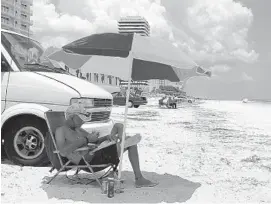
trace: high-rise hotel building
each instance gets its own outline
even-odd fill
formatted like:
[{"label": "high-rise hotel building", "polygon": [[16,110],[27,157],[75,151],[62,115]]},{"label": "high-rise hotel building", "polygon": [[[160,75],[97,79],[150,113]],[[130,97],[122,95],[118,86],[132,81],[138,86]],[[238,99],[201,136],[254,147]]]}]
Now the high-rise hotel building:
[{"label": "high-rise hotel building", "polygon": [[149,36],[150,34],[150,27],[148,22],[145,18],[138,16],[129,16],[125,17],[122,17],[118,22],[118,27],[119,33],[135,33],[139,34],[143,36]]},{"label": "high-rise hotel building", "polygon": [[33,24],[33,20],[32,22],[31,17],[33,14],[33,12],[31,7],[33,6],[33,0],[1,0],[1,28],[14,31],[15,32],[23,34],[27,36],[31,36],[34,34],[33,33],[30,28]]}]

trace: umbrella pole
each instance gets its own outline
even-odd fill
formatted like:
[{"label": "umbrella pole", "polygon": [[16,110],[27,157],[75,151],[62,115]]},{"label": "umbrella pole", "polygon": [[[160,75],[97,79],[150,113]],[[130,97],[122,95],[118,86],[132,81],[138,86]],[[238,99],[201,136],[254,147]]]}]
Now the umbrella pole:
[{"label": "umbrella pole", "polygon": [[127,124],[128,107],[130,93],[131,81],[132,70],[133,60],[132,53],[130,53],[130,58],[129,71],[128,88],[126,92],[126,103],[125,107],[124,122],[124,126],[122,138],[121,143],[121,150],[120,159],[119,170],[118,179],[121,179],[121,174],[123,162],[124,145],[125,143],[126,128]]}]

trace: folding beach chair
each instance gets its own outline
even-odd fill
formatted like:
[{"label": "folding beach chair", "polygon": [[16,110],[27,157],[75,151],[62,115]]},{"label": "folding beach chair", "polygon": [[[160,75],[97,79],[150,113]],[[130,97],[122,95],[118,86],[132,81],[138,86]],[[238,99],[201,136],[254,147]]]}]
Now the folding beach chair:
[{"label": "folding beach chair", "polygon": [[[104,147],[99,147],[91,148],[91,144],[85,147],[82,147],[74,151],[78,152],[82,151],[89,150],[88,154],[91,153],[95,155],[91,161],[86,161],[85,156],[81,157],[85,164],[83,165],[72,164],[74,163],[65,157],[61,156],[56,143],[55,136],[55,132],[57,128],[63,126],[65,120],[65,116],[64,112],[49,111],[45,113],[45,117],[48,127],[49,131],[45,139],[45,144],[47,155],[53,167],[50,171],[51,173],[55,169],[57,169],[57,173],[47,182],[48,184],[61,173],[76,167],[78,172],[79,168],[81,170],[87,171],[93,174],[97,182],[101,187],[101,183],[98,177],[94,173],[105,169],[111,167],[115,173],[119,162],[117,151],[116,143],[112,142],[108,145]],[[101,154],[104,159],[101,159]]]}]

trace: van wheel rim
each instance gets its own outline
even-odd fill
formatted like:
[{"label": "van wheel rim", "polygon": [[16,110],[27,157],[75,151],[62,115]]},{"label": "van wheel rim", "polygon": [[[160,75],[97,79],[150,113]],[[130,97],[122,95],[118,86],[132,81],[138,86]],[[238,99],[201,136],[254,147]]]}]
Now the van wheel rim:
[{"label": "van wheel rim", "polygon": [[132,107],[132,102],[128,102],[128,107]]},{"label": "van wheel rim", "polygon": [[24,159],[31,160],[29,159],[34,159],[41,155],[42,152],[44,148],[44,138],[43,134],[36,128],[34,127],[26,127],[19,129],[16,134],[13,142],[14,148],[17,154]]}]

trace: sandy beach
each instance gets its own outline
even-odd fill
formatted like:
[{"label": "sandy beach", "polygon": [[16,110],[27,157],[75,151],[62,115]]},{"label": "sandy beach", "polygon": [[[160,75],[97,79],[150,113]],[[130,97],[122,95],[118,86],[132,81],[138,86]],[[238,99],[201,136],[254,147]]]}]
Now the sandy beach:
[{"label": "sandy beach", "polygon": [[[127,153],[124,157],[124,169],[123,173],[125,192],[110,199],[101,193],[96,183],[89,184],[89,175],[81,173],[76,181],[69,180],[64,173],[48,185],[43,182],[53,175],[48,172],[51,167],[22,167],[13,165],[7,160],[2,161],[1,182],[1,203],[102,203],[161,203],[165,202],[172,203],[180,202],[193,203],[227,203],[231,202],[246,203],[271,203],[271,125],[271,104],[251,103],[244,104],[238,101],[203,101],[196,104],[181,104],[177,110],[171,109],[158,108],[157,99],[149,99],[148,105],[135,109],[129,109],[127,134],[141,133],[142,137],[139,149],[141,169],[146,177],[160,183],[157,187],[136,189],[134,185],[134,179],[132,169],[129,163]],[[123,120],[124,107],[113,107],[112,118],[119,122]],[[77,179],[69,173],[69,178]]]}]

